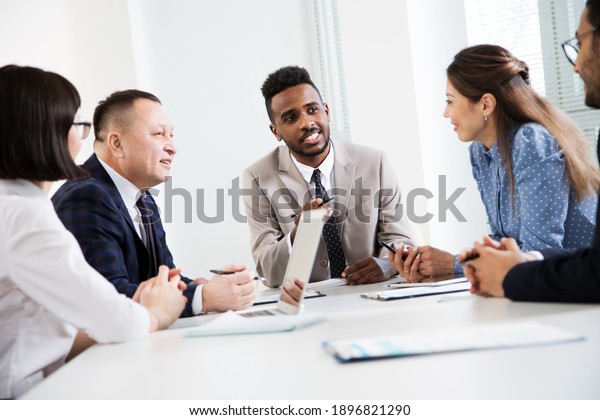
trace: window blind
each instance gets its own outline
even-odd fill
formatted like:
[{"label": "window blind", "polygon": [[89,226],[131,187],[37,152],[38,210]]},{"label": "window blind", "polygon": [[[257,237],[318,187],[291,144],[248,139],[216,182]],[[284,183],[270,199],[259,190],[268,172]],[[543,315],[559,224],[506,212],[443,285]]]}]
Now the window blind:
[{"label": "window blind", "polygon": [[338,15],[337,0],[313,0],[308,2],[310,43],[311,43],[312,64],[311,77],[320,90],[323,100],[329,104],[332,115],[332,120],[330,126],[332,138],[339,141],[350,141],[350,129],[341,44]]},{"label": "window blind", "polygon": [[500,45],[511,51],[514,55],[528,64],[533,88],[566,113],[577,123],[591,143],[595,144],[600,123],[600,111],[589,108],[584,105],[583,85],[579,75],[574,73],[562,50],[561,43],[574,36],[581,13],[585,5],[585,0],[464,0],[468,43],[472,45],[487,43]]}]

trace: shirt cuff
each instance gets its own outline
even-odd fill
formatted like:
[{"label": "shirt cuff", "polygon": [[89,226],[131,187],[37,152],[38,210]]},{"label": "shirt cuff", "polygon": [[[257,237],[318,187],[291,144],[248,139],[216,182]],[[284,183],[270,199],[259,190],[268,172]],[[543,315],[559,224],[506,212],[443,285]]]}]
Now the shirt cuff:
[{"label": "shirt cuff", "polygon": [[453,265],[455,274],[463,274],[463,270],[465,263],[459,263],[458,260],[459,255],[458,254],[454,256]]},{"label": "shirt cuff", "polygon": [[535,260],[544,260],[544,257],[542,253],[538,251],[530,251],[526,253],[526,254],[530,256]]},{"label": "shirt cuff", "polygon": [[202,314],[203,312],[202,293],[203,285],[198,285],[195,290],[193,299],[192,300],[192,304],[191,306],[193,314],[196,315]]}]

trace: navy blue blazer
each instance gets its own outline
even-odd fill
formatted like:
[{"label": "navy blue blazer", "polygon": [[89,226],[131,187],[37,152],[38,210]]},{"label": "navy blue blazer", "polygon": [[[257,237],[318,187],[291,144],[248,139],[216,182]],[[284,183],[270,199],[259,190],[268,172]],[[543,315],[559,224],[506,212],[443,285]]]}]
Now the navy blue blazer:
[{"label": "navy blue blazer", "polygon": [[[157,269],[150,266],[150,256],[147,249],[137,233],[127,209],[115,185],[94,153],[82,166],[91,176],[78,180],[67,181],[52,197],[52,202],[59,217],[65,226],[76,237],[88,263],[114,285],[118,292],[126,295],[131,298],[141,282],[157,274]],[[153,226],[157,247],[156,251],[158,264],[164,264],[171,268],[175,267],[172,255],[166,243],[166,236],[156,204],[152,198],[149,206],[153,214]],[[196,286],[189,284],[192,280],[182,276],[182,279],[188,286],[184,293],[188,301],[181,316],[192,316],[191,304]]]},{"label": "navy blue blazer", "polygon": [[[505,294],[508,298],[515,300],[593,303],[600,303],[600,194],[599,197],[599,205],[596,217],[596,223],[593,242],[591,247],[573,251],[551,249],[542,252],[546,260],[520,264],[512,268],[504,279],[503,286]],[[600,137],[599,135],[598,150],[598,157],[600,160]]]}]

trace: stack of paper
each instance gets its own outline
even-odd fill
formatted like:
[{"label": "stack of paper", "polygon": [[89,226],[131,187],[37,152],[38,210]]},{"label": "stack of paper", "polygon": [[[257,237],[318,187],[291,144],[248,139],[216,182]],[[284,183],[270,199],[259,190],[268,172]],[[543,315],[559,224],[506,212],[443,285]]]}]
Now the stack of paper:
[{"label": "stack of paper", "polygon": [[447,283],[443,285],[438,285],[434,283],[428,286],[423,286],[422,283],[402,283],[396,286],[395,290],[389,290],[370,292],[361,294],[362,297],[372,299],[385,301],[389,300],[409,298],[411,297],[432,295],[466,291],[470,290],[470,283],[464,278],[461,280],[451,280]]},{"label": "stack of paper", "polygon": [[458,329],[453,331],[444,330],[435,333],[403,335],[363,339],[327,341],[323,343],[324,349],[339,361],[344,362],[383,358],[410,356],[446,352],[527,346],[582,340],[582,335],[535,322],[523,322],[505,325]]}]

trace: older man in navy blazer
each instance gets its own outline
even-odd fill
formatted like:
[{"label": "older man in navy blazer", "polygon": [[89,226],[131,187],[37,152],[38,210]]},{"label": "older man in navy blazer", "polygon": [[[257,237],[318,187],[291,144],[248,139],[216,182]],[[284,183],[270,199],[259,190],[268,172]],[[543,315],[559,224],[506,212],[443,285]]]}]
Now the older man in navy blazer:
[{"label": "older man in navy blazer", "polygon": [[[169,174],[176,151],[173,139],[173,127],[158,98],[149,93],[136,90],[128,90],[114,93],[99,104],[94,113],[95,153],[82,165],[91,176],[66,182],[52,198],[56,211],[65,225],[76,237],[88,262],[115,286],[117,291],[135,299],[143,288],[145,280],[156,275],[157,267],[162,264],[175,268],[173,258],[169,250],[157,207],[148,189],[164,181]],[[254,274],[243,266],[233,265],[224,269],[235,274],[215,276],[211,281],[182,277],[188,288],[183,292],[189,300],[181,316],[190,316],[205,312],[243,309],[251,305],[255,297]]]}]

